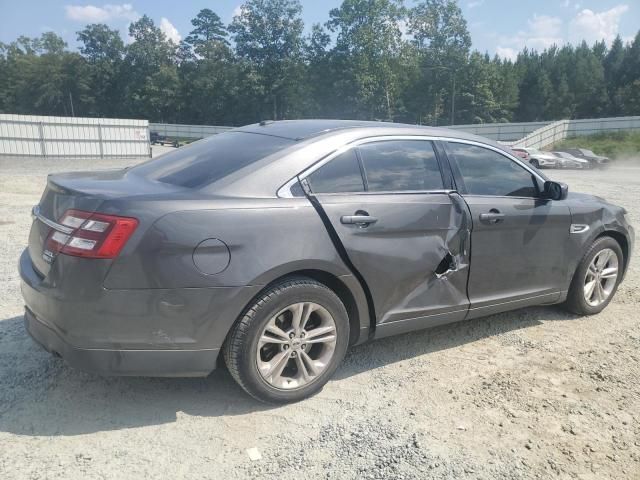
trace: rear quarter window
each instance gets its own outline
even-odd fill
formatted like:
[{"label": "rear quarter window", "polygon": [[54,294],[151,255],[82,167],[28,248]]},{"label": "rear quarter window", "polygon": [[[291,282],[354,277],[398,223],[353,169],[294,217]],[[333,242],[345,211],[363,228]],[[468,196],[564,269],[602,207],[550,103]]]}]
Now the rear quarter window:
[{"label": "rear quarter window", "polygon": [[272,154],[291,146],[294,142],[288,139],[265,135],[242,132],[225,132],[188,145],[131,169],[136,174],[152,180],[188,188],[198,188],[210,185]]}]

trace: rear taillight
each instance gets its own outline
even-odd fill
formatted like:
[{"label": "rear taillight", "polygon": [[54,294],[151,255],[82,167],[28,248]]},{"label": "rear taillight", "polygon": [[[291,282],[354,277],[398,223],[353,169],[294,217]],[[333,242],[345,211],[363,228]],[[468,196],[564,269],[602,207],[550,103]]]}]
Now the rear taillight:
[{"label": "rear taillight", "polygon": [[53,230],[49,235],[46,247],[50,252],[90,258],[103,258],[107,259],[117,257],[129,238],[138,226],[138,220],[134,218],[94,213],[77,210],[67,210],[60,220],[61,224],[74,229],[72,233],[68,234]]}]

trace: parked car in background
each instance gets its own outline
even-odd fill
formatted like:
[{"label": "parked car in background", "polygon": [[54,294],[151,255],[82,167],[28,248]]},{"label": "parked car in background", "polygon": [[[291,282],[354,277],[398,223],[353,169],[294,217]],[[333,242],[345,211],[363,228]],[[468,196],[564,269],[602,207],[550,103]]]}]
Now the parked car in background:
[{"label": "parked car in background", "polygon": [[558,161],[561,168],[576,169],[587,169],[591,168],[591,163],[587,160],[580,158],[574,156],[566,152],[556,151],[551,152],[557,157],[558,157]]},{"label": "parked car in background", "polygon": [[150,134],[150,144],[154,145],[158,144],[163,146],[166,145],[170,145],[176,148],[180,147],[180,143],[178,139],[176,139],[162,135],[157,132],[152,131]]},{"label": "parked car in background", "polygon": [[592,151],[587,149],[577,148],[561,148],[556,151],[569,153],[575,157],[580,158],[586,160],[590,162],[592,168],[607,168],[611,164],[611,159],[607,157],[598,155]]},{"label": "parked car in background", "polygon": [[520,148],[519,150],[526,152],[529,156],[528,160],[529,164],[530,164],[536,168],[556,168],[558,165],[558,158],[550,152],[544,152],[540,150],[533,148]]},{"label": "parked car in background", "polygon": [[529,162],[529,155],[524,149],[520,148],[511,148],[512,152],[517,156],[525,161]]},{"label": "parked car in background", "polygon": [[19,264],[27,330],[38,343],[78,368],[104,374],[166,376],[207,376],[223,359],[232,376],[247,392],[260,400],[279,403],[300,400],[320,390],[337,369],[349,346],[374,339],[529,306],[561,303],[575,314],[597,314],[609,304],[623,278],[633,249],[634,235],[624,209],[592,195],[569,193],[567,185],[552,181],[493,141],[458,131],[376,122],[309,120],[254,124],[215,135],[128,169],[50,175],[38,205],[34,206],[30,238]]}]

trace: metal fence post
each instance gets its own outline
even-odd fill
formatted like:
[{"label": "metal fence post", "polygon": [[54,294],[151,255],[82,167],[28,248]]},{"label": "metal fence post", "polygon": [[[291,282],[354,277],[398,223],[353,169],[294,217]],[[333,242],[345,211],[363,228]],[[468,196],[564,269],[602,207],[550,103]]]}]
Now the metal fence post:
[{"label": "metal fence post", "polygon": [[44,158],[45,157],[47,156],[44,135],[43,123],[39,122],[38,124],[40,141],[41,149],[41,154]]},{"label": "metal fence post", "polygon": [[100,158],[104,158],[103,144],[102,131],[101,124],[99,123],[97,124],[98,130],[99,148],[100,154]]}]

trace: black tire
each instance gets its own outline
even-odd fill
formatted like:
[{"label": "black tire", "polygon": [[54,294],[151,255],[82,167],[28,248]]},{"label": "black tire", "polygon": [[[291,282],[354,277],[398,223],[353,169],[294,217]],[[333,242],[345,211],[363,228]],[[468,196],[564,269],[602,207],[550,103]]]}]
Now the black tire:
[{"label": "black tire", "polygon": [[540,165],[538,160],[534,159],[533,158],[530,162],[530,163],[534,168],[539,169],[540,169]]},{"label": "black tire", "polygon": [[[619,285],[624,267],[624,258],[621,247],[617,241],[611,237],[607,236],[603,236],[595,240],[583,256],[574,274],[564,307],[571,312],[581,315],[592,315],[601,312],[610,302],[613,298]],[[609,248],[615,252],[618,260],[618,273],[614,288],[604,302],[596,306],[589,305],[585,299],[584,290],[584,283],[586,274],[590,264],[596,255],[605,248]]]},{"label": "black tire", "polygon": [[[295,277],[279,282],[260,295],[245,311],[234,325],[228,335],[223,348],[224,359],[230,373],[237,382],[245,391],[258,400],[268,403],[286,403],[300,401],[318,392],[329,380],[344,357],[349,343],[349,323],[347,311],[338,296],[325,285],[305,277]],[[332,315],[336,328],[336,342],[333,356],[324,370],[313,381],[295,389],[288,390],[276,388],[265,380],[258,370],[257,359],[258,342],[267,323],[281,310],[298,302],[314,302],[325,308]]]}]

